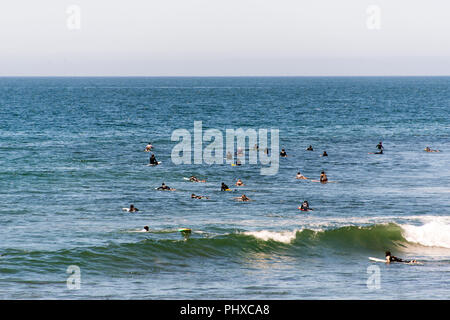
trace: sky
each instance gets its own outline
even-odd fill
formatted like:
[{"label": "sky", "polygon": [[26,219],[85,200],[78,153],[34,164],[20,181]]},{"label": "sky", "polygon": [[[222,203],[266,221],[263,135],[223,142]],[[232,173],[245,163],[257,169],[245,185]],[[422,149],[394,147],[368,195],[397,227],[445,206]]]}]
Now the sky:
[{"label": "sky", "polygon": [[216,0],[18,0],[13,0],[0,4],[0,76],[309,76],[450,75],[450,0]]}]

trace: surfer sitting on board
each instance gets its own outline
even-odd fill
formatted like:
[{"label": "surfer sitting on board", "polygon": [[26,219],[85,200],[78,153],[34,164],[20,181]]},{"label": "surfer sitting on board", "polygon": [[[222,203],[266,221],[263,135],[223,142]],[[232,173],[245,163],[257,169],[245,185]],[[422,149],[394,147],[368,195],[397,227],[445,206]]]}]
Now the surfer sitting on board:
[{"label": "surfer sitting on board", "polygon": [[155,156],[153,153],[150,157],[150,164],[153,165],[158,165],[158,161],[157,161]]},{"label": "surfer sitting on board", "polygon": [[313,151],[313,148],[311,144],[306,150],[307,151]]},{"label": "surfer sitting on board", "polygon": [[380,150],[378,151],[380,152],[370,153],[368,154],[383,154],[384,147],[383,146],[381,140],[378,145],[375,147]]},{"label": "surfer sitting on board", "polygon": [[320,177],[320,181],[321,183],[325,183],[328,182],[328,179],[324,171],[322,171]]},{"label": "surfer sitting on board", "polygon": [[244,186],[244,184],[241,179],[238,179],[236,183],[236,186]]},{"label": "surfer sitting on board", "polygon": [[287,157],[287,153],[286,153],[285,149],[282,149],[280,153],[280,156],[283,157]]},{"label": "surfer sitting on board", "polygon": [[145,149],[145,152],[150,152],[153,147],[150,142],[149,142]]},{"label": "surfer sitting on board", "polygon": [[156,189],[159,190],[165,190],[172,191],[177,190],[169,187],[170,186],[165,185],[164,181],[161,186]]},{"label": "surfer sitting on board", "polygon": [[415,263],[418,261],[414,260],[404,260],[399,258],[392,255],[390,251],[386,251],[385,255],[386,261],[386,263],[395,262],[411,263]]},{"label": "surfer sitting on board", "polygon": [[229,187],[225,184],[222,182],[221,189],[221,191],[230,191]]},{"label": "surfer sitting on board", "polygon": [[308,201],[305,200],[300,207],[298,207],[299,210],[306,211],[313,210],[313,209],[309,207],[309,205]]},{"label": "surfer sitting on board", "polygon": [[378,150],[379,148],[380,151],[384,149],[384,148],[381,141],[380,141],[378,145],[376,146]]},{"label": "surfer sitting on board", "polygon": [[325,150],[321,156],[323,157],[328,156],[327,152]]}]

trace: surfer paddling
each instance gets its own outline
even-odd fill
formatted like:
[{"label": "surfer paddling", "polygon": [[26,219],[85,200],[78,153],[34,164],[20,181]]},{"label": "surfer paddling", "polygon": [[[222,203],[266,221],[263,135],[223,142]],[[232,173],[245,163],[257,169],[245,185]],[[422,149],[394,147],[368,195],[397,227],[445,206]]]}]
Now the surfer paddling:
[{"label": "surfer paddling", "polygon": [[300,171],[298,173],[297,171],[296,178],[296,179],[300,179],[304,180],[308,179],[308,178],[302,175]]},{"label": "surfer paddling", "polygon": [[244,193],[241,197],[236,197],[233,199],[237,199],[235,200],[245,202],[247,201],[251,201],[250,197],[249,199]]},{"label": "surfer paddling", "polygon": [[404,260],[400,258],[393,256],[390,251],[386,251],[385,254],[386,263],[396,262],[409,263],[417,263],[417,261],[415,260]]}]

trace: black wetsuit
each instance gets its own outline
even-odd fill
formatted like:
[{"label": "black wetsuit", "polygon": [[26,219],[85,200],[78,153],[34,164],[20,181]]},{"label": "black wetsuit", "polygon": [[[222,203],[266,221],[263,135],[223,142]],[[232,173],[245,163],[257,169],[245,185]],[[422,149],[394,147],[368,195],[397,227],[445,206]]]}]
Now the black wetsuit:
[{"label": "black wetsuit", "polygon": [[389,262],[396,262],[409,263],[413,261],[411,260],[404,260],[400,258],[394,256],[390,256]]},{"label": "black wetsuit", "polygon": [[225,190],[229,189],[229,187],[223,183],[222,182],[221,191],[227,191]]},{"label": "black wetsuit", "polygon": [[153,154],[150,158],[150,164],[154,165],[158,165],[158,163],[155,156]]},{"label": "black wetsuit", "polygon": [[281,157],[287,157],[287,155],[285,151],[281,151],[280,154]]},{"label": "black wetsuit", "polygon": [[157,190],[170,190],[170,187],[166,185],[165,185],[158,187]]}]

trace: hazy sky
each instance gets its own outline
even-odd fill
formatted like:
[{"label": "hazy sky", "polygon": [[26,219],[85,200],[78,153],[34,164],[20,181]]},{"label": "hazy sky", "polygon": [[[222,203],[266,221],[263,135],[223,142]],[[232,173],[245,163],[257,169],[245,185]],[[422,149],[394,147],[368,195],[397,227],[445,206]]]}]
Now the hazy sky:
[{"label": "hazy sky", "polygon": [[160,76],[195,75],[199,76],[256,75],[450,75],[450,0],[444,0],[184,0],[27,0],[2,1],[0,8],[0,76],[29,75],[57,75],[64,76],[115,75]]}]

